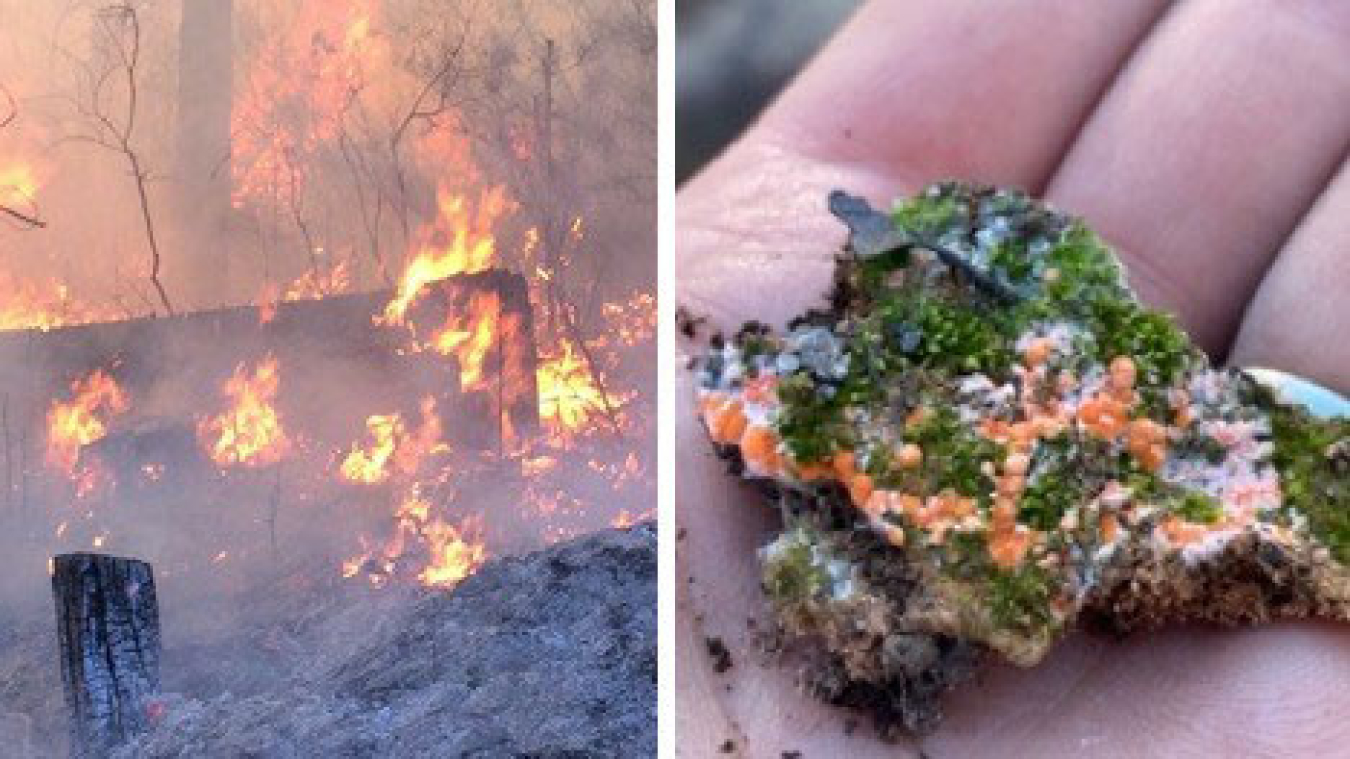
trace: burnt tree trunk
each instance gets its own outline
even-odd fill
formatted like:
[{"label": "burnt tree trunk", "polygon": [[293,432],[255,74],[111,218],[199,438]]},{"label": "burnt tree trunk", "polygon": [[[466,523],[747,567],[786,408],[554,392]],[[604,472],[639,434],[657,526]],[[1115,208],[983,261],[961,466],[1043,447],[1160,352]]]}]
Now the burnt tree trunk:
[{"label": "burnt tree trunk", "polygon": [[148,721],[147,700],[160,689],[160,631],[154,582],[150,565],[137,560],[85,553],[63,554],[54,558],[53,589],[55,595],[62,677],[71,719],[71,755],[82,759],[105,756],[113,748],[145,729]]}]

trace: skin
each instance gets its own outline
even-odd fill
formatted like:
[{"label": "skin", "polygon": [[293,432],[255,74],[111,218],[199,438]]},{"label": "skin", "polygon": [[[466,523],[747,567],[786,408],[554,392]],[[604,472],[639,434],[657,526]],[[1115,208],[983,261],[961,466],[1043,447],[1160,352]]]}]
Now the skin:
[{"label": "skin", "polygon": [[[824,208],[827,190],[842,187],[882,204],[944,177],[1020,186],[1085,219],[1120,250],[1141,298],[1172,313],[1219,360],[1285,369],[1346,393],[1350,385],[1350,136],[1350,6],[1333,0],[1273,4],[1233,0],[1077,2],[1070,0],[945,1],[867,4],[745,136],[680,192],[676,206],[679,304],[724,330],[752,317],[778,324],[821,300],[843,230]],[[790,750],[811,757],[946,757],[1335,755],[1350,743],[1350,627],[1312,621],[1236,629],[1178,627],[1118,640],[1075,634],[1032,671],[997,665],[948,699],[947,718],[936,733],[918,741],[881,744],[864,721],[847,735],[846,712],[814,702],[797,691],[792,669],[757,653],[748,621],[764,614],[754,553],[775,527],[758,495],[726,475],[695,419],[690,378],[682,373],[677,391],[678,725],[682,755],[778,757]],[[708,636],[725,641],[735,666],[717,675],[705,649]]]}]

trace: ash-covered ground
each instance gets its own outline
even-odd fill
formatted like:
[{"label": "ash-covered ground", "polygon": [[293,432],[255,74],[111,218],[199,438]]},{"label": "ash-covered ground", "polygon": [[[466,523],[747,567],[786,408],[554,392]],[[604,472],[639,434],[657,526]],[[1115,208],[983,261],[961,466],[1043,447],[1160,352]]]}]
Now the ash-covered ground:
[{"label": "ash-covered ground", "polygon": [[[174,631],[175,608],[166,608],[163,717],[137,744],[125,747],[117,757],[610,757],[653,756],[656,749],[656,534],[652,524],[604,531],[529,554],[491,562],[453,590],[371,588],[347,582],[301,591],[258,586],[242,599],[241,615],[269,619],[243,636],[211,635],[209,628]],[[65,751],[65,718],[51,626],[33,623],[0,634],[0,729],[10,755],[21,758],[60,755]]]}]

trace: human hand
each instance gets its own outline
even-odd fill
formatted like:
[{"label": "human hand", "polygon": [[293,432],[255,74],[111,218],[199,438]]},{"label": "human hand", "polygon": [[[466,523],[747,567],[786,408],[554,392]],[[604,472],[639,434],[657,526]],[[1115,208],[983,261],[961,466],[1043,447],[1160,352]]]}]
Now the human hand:
[{"label": "human hand", "polygon": [[[1273,366],[1346,392],[1350,385],[1350,181],[1350,12],[1334,1],[1268,4],[1198,0],[1172,7],[1155,0],[1098,3],[946,1],[868,4],[744,139],[681,191],[677,209],[679,302],[728,331],[750,317],[776,324],[821,301],[843,230],[824,208],[827,191],[841,187],[881,205],[937,179],[955,178],[1022,187],[1085,219],[1118,249],[1143,300],[1172,313],[1215,356],[1235,364]],[[1117,641],[1076,634],[1032,671],[998,665],[948,698],[947,720],[921,746],[929,756],[1334,755],[1350,736],[1350,703],[1341,684],[1350,673],[1350,629],[1324,623],[1291,623],[1225,630],[1185,626]],[[678,393],[679,731],[686,756],[712,755],[729,739],[748,757],[897,756],[917,748],[881,744],[866,727],[845,735],[847,712],[814,702],[795,688],[793,672],[756,654],[747,620],[764,609],[754,554],[771,529],[772,511],[723,472],[695,418],[691,382],[684,375]],[[703,646],[706,636],[725,641],[735,666],[716,675]]]}]

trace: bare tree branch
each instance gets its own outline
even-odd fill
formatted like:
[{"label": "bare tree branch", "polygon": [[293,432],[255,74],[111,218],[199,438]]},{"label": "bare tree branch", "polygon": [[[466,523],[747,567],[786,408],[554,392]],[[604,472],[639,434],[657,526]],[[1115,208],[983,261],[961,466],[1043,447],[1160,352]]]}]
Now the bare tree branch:
[{"label": "bare tree branch", "polygon": [[[0,215],[12,221],[18,222],[22,228],[30,229],[45,228],[47,224],[37,217],[36,212],[24,212],[0,203]],[[19,113],[17,102],[10,91],[2,84],[0,84],[0,93],[5,103],[4,117],[0,117],[0,129],[6,128],[15,122]]]},{"label": "bare tree branch", "polygon": [[[108,42],[114,49],[119,62],[104,72],[88,71],[92,84],[89,106],[77,103],[77,107],[82,114],[93,121],[97,131],[94,135],[70,137],[75,140],[86,140],[123,156],[136,189],[140,215],[150,257],[149,280],[165,312],[172,316],[175,312],[167,292],[161,280],[162,256],[148,190],[149,173],[134,142],[139,106],[138,80],[141,46],[141,25],[136,11],[130,4],[115,4],[100,8],[100,31],[108,36]],[[126,91],[126,106],[120,124],[112,119],[103,106],[105,90],[114,77],[123,78]],[[112,23],[126,23],[125,31],[114,27]]]},{"label": "bare tree branch", "polygon": [[0,84],[0,95],[2,95],[5,101],[7,111],[2,119],[0,117],[0,128],[4,128],[10,126],[16,119],[18,115],[18,109],[17,104],[11,92],[2,84]]},{"label": "bare tree branch", "polygon": [[46,228],[46,223],[39,219],[6,206],[0,204],[0,215],[13,219],[30,228]]}]

